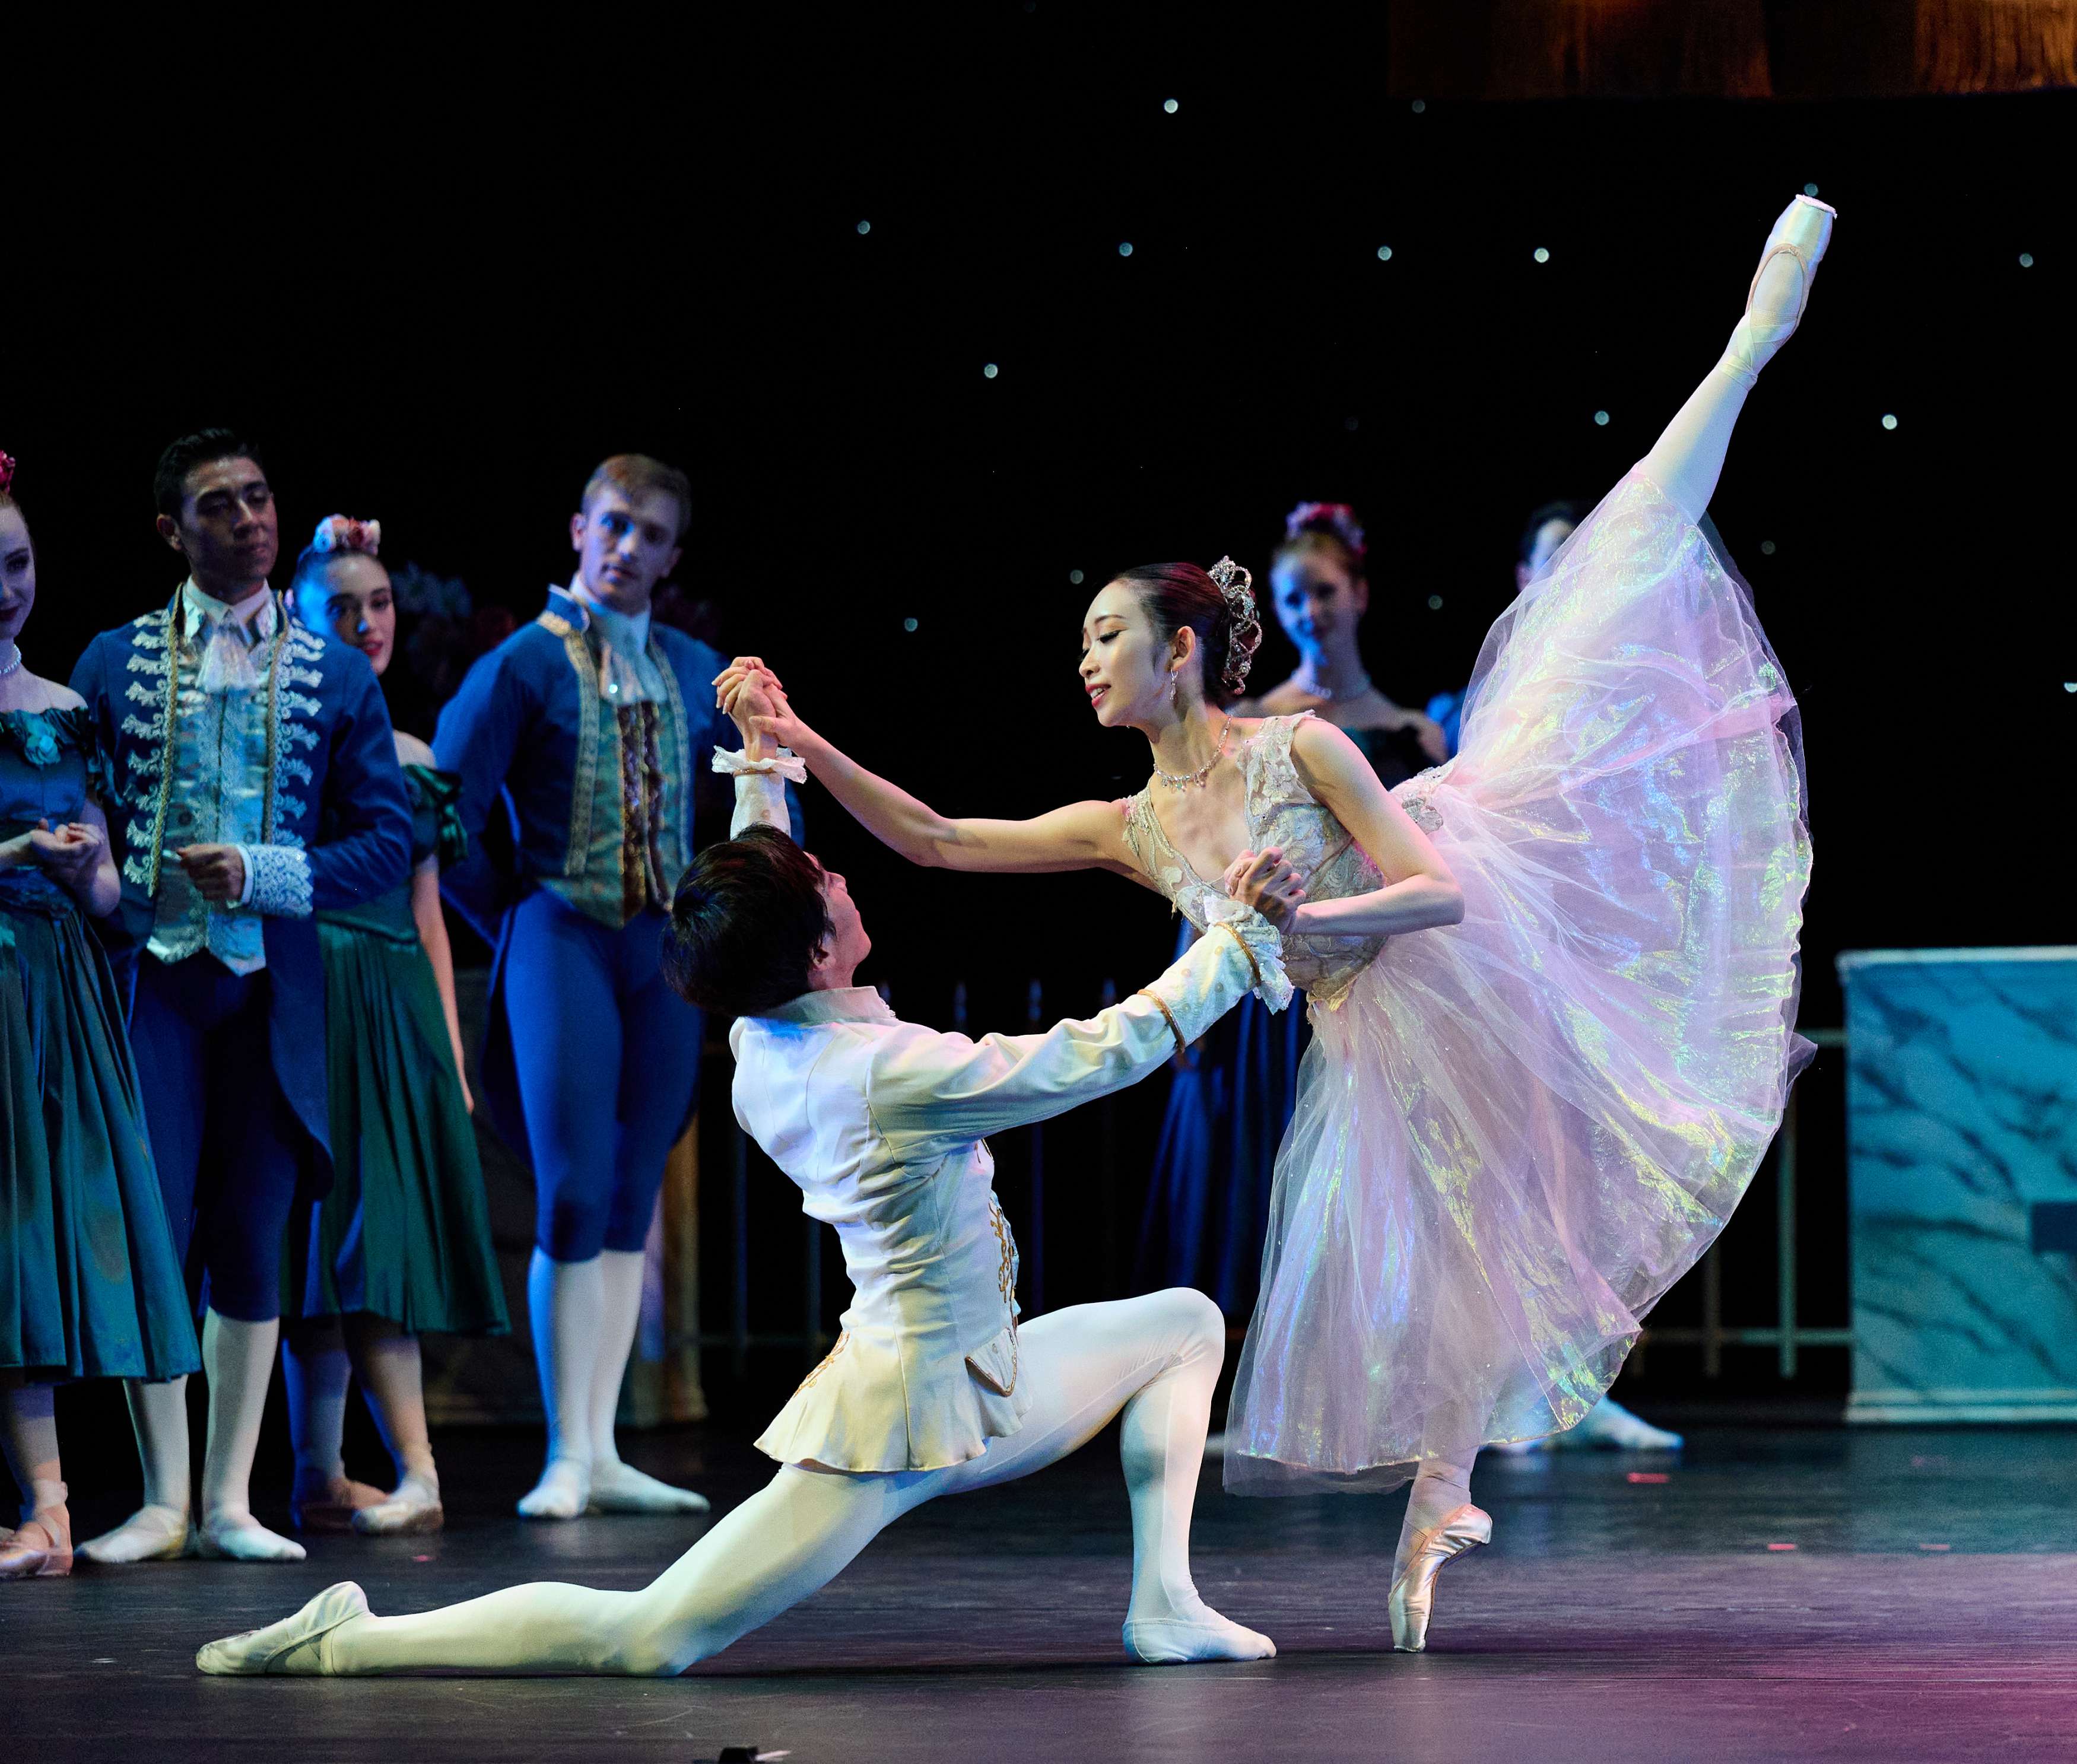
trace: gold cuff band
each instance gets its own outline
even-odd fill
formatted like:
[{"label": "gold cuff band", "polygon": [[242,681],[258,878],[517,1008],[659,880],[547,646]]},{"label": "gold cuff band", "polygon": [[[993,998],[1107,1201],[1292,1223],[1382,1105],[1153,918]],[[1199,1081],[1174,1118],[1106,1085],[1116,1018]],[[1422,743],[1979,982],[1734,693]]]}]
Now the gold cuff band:
[{"label": "gold cuff band", "polygon": [[1137,995],[1147,997],[1154,1002],[1167,1022],[1176,1040],[1179,1055],[1187,1054],[1188,1044],[1170,1009],[1164,1001],[1150,989],[1142,988]]},{"label": "gold cuff band", "polygon": [[1247,963],[1253,976],[1255,987],[1259,991],[1263,984],[1263,975],[1257,959],[1246,942],[1231,924],[1222,922],[1217,928],[1227,930],[1234,938]]}]

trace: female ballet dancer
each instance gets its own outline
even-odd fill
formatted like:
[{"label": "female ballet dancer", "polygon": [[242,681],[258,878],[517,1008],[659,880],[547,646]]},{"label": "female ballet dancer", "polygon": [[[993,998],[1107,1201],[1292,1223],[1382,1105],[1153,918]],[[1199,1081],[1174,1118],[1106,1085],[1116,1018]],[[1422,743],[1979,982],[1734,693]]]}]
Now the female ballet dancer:
[{"label": "female ballet dancer", "polygon": [[970,1039],[901,1022],[854,974],[872,946],[844,882],[793,843],[778,768],[798,772],[747,734],[744,752],[718,765],[738,774],[732,838],[700,852],[676,892],[663,959],[672,984],[705,1009],[731,1017],[737,1116],[802,1190],[805,1210],[837,1229],[855,1291],[838,1342],[757,1442],[780,1466],[770,1483],[719,1521],[672,1566],[639,1592],[535,1583],[422,1614],[377,1617],[354,1583],[336,1584],[277,1624],[204,1645],[196,1665],[211,1675],[360,1675],[443,1666],[668,1675],[714,1654],[829,1582],[883,1527],[929,1500],[1023,1477],[1079,1448],[1118,1416],[1134,1533],[1132,1591],[1123,1640],[1143,1663],[1267,1658],[1274,1645],[1206,1607],[1189,1578],[1188,1535],[1210,1401],[1222,1360],[1223,1321],[1203,1295],[1182,1289],[1069,1308],[1018,1323],[1016,1245],[994,1195],[984,1134],[1050,1118],[1143,1078],[1253,987],[1280,1005],[1292,996],[1269,913],[1285,920],[1298,897],[1288,867],[1272,852],[1237,859],[1211,934],[1147,988],[1087,1021],[1063,1021],[1044,1034]]},{"label": "female ballet dancer", "polygon": [[[1230,1317],[1251,1309],[1276,1157],[1296,1102],[1301,1057],[1308,1038],[1301,1013],[1274,1017],[1255,1001],[1246,1001],[1176,1061],[1153,1170],[1142,1234],[1142,1267],[1179,1283],[1203,1284]],[[1231,706],[1236,718],[1311,711],[1347,732],[1388,789],[1447,757],[1438,728],[1420,714],[1400,708],[1369,680],[1359,639],[1370,601],[1363,530],[1345,504],[1303,502],[1288,515],[1271,566],[1272,606],[1301,659],[1294,673],[1266,693]],[[1180,926],[1178,954],[1197,934],[1187,920]]]},{"label": "female ballet dancer", "polygon": [[[317,914],[326,984],[328,1094],[335,1182],[323,1201],[298,1208],[291,1220],[284,1357],[296,1467],[291,1508],[301,1529],[377,1534],[438,1530],[444,1515],[424,1408],[419,1334],[503,1333],[509,1326],[473,1131],[439,879],[442,863],[458,857],[457,782],[435,768],[430,747],[400,730],[393,735],[414,814],[413,872],[407,883],[364,905]],[[362,651],[379,678],[393,658],[397,619],[389,575],[379,560],[380,525],[331,516],[298,560],[290,600],[299,619]],[[389,1493],[348,1479],[340,1454],[349,1371],[356,1372],[399,1479]]]},{"label": "female ballet dancer", "polygon": [[1743,593],[1698,531],[1746,393],[1800,319],[1834,210],[1799,197],[1775,223],[1725,353],[1653,446],[1492,629],[1476,672],[1459,756],[1388,793],[1349,738],[1317,716],[1240,722],[1219,707],[1238,697],[1259,632],[1244,571],[1152,565],[1115,577],[1088,607],[1080,672],[1098,721],[1149,737],[1155,777],[1126,802],[1083,801],[1022,822],[946,818],[854,763],[799,720],[768,671],[743,663],[722,677],[770,701],[752,726],[788,746],[868,829],[914,862],[983,871],[1108,868],[1154,888],[1202,924],[1226,860],[1244,847],[1281,848],[1309,892],[1285,946],[1315,1030],[1277,1171],[1260,1289],[1229,1411],[1225,1480],[1238,1493],[1379,1489],[1413,1478],[1388,1603],[1396,1649],[1424,1647],[1438,1567],[1492,1535],[1467,1483],[1481,1444],[1540,1437],[1575,1425],[1602,1396],[1639,1333],[1639,1319],[1720,1231],[1773,1136],[1807,1045],[1795,1035],[1796,943],[1810,863],[1796,705]]},{"label": "female ballet dancer", "polygon": [[83,922],[114,910],[121,886],[96,790],[91,723],[77,693],[26,670],[17,639],[36,598],[35,557],[26,522],[10,490],[15,462],[0,453],[0,1446],[27,1501],[20,1529],[0,1534],[0,1580],[68,1575],[74,1558],[52,1402],[54,1381],[94,1376],[161,1381],[198,1371],[201,1359],[189,1300],[145,1134],[135,1070],[116,985],[101,945]]}]

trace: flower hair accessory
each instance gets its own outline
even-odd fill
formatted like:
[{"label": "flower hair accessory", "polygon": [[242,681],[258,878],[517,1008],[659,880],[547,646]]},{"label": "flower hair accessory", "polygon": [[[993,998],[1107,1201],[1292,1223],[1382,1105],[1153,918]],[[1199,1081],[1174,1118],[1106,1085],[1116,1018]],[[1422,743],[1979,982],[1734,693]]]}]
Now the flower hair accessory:
[{"label": "flower hair accessory", "polygon": [[1364,530],[1351,507],[1347,504],[1313,501],[1301,502],[1285,518],[1285,543],[1289,545],[1309,532],[1326,532],[1339,541],[1360,564],[1367,555]]},{"label": "flower hair accessory", "polygon": [[1251,572],[1227,557],[1222,557],[1207,572],[1226,604],[1231,618],[1222,681],[1230,692],[1241,693],[1263,634],[1253,592]]},{"label": "flower hair accessory", "polygon": [[0,493],[10,490],[18,464],[16,459],[0,451]]},{"label": "flower hair accessory", "polygon": [[378,521],[355,519],[335,514],[320,522],[306,553],[354,552],[373,557],[378,556],[382,530]]}]

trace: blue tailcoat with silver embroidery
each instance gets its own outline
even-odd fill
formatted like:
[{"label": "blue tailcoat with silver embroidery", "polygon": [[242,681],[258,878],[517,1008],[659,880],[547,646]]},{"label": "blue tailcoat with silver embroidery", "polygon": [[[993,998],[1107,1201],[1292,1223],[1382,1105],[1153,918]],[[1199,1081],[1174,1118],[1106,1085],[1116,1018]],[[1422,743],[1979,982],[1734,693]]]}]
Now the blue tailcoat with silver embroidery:
[{"label": "blue tailcoat with silver embroidery", "polygon": [[[389,718],[373,670],[360,651],[291,622],[277,606],[281,642],[287,644],[276,690],[274,764],[268,842],[302,848],[310,864],[312,909],[346,907],[379,896],[403,883],[410,872],[412,817]],[[167,614],[157,610],[94,638],[76,667],[70,684],[85,699],[107,778],[104,806],[123,882],[120,906],[108,928],[119,942],[141,951],[153,930],[154,814],[166,760]],[[329,1155],[324,983],[315,919],[270,914],[263,919],[266,969],[270,974],[270,1041],[275,1070],[286,1097],[310,1138]]]}]

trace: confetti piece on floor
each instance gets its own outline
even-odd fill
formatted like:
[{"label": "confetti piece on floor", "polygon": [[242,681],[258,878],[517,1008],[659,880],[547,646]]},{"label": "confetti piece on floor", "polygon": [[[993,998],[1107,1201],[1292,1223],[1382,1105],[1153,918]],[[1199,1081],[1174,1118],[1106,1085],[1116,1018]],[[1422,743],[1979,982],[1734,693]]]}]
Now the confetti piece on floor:
[{"label": "confetti piece on floor", "polygon": [[416,1554],[412,1558],[414,1562],[428,1562],[433,1558],[428,1554]]},{"label": "confetti piece on floor", "polygon": [[1626,1480],[1632,1484],[1661,1484],[1668,1483],[1671,1478],[1667,1473],[1631,1471],[1626,1474]]},{"label": "confetti piece on floor", "polygon": [[1951,1546],[1946,1543],[1935,1543],[1922,1542],[1917,1546],[1922,1551],[1939,1553],[1950,1551]]},{"label": "confetti piece on floor", "polygon": [[1796,1544],[1788,1542],[1770,1542],[1765,1547],[1771,1552],[1788,1552],[1795,1551],[1798,1547]]}]

